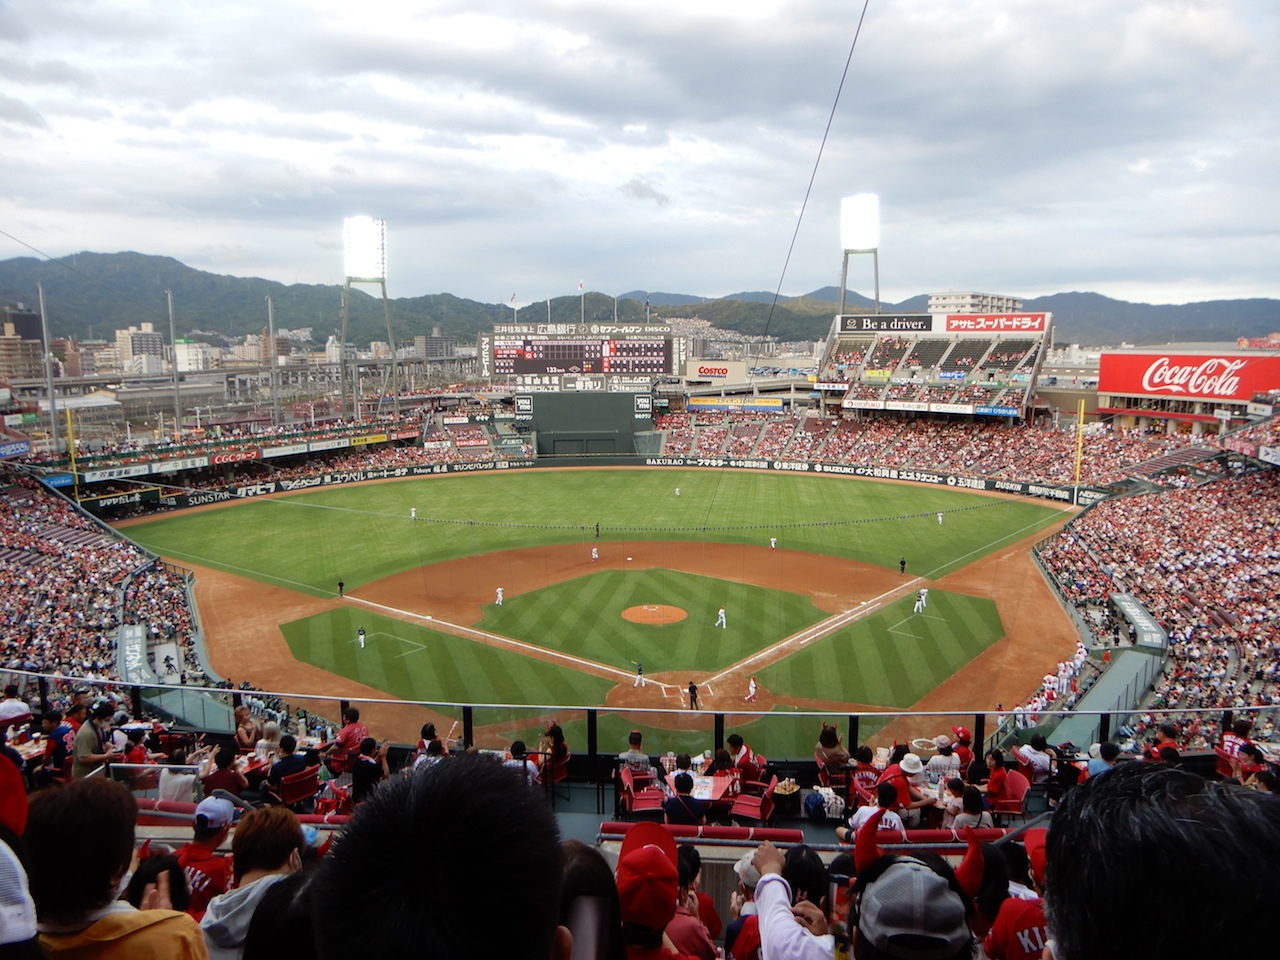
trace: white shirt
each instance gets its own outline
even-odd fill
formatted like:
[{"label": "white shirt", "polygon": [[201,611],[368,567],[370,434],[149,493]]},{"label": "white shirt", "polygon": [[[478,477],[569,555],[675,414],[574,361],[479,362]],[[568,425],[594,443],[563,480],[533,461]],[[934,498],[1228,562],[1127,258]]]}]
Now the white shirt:
[{"label": "white shirt", "polygon": [[[872,817],[879,808],[875,805],[868,804],[858,808],[849,818],[849,829],[855,832]],[[886,809],[878,825],[878,830],[895,830],[905,835],[905,828],[900,816],[896,811]]]},{"label": "white shirt", "polygon": [[754,898],[758,910],[762,960],[830,960],[834,957],[835,941],[831,933],[818,938],[799,923],[791,912],[791,891],[786,881],[779,874],[767,874],[761,878],[755,889]]}]

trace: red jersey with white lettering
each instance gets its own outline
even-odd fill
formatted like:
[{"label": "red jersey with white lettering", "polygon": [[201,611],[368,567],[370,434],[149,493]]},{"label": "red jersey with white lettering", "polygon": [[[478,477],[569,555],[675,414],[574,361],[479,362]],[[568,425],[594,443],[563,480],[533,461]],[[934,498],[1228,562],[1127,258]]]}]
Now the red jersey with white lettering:
[{"label": "red jersey with white lettering", "polygon": [[991,960],[1039,960],[1048,937],[1042,899],[1025,900],[1011,897],[1002,902],[994,922],[984,944],[987,955]]}]

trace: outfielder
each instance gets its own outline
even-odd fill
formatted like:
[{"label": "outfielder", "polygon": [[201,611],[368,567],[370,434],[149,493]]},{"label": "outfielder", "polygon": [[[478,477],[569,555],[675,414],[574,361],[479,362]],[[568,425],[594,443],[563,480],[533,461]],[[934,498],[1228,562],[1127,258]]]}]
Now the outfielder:
[{"label": "outfielder", "polygon": [[725,608],[723,605],[719,608],[717,620],[715,626],[727,629],[726,612]]}]

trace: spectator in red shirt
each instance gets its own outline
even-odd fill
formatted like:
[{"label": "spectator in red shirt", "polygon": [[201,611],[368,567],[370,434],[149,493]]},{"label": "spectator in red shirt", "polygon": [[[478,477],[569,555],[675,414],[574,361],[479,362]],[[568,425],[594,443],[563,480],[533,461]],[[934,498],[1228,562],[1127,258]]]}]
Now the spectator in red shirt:
[{"label": "spectator in red shirt", "polygon": [[985,795],[989,806],[993,806],[996,801],[1007,797],[1007,772],[1005,768],[1003,752],[998,749],[990,750],[985,758],[989,771],[987,782],[977,787]]},{"label": "spectator in red shirt", "polygon": [[232,862],[231,857],[217,853],[218,848],[224,844],[231,830],[235,815],[235,806],[225,799],[211,797],[204,800],[197,806],[193,827],[193,840],[176,850],[177,859],[187,878],[191,893],[191,902],[185,911],[198,921],[202,918],[211,899],[225,892],[229,888],[232,875]]},{"label": "spectator in red shirt", "polygon": [[332,773],[341,774],[349,771],[362,742],[370,735],[366,726],[361,723],[359,708],[349,707],[343,711],[344,724],[333,741],[321,748],[321,752],[326,758],[326,763]]},{"label": "spectator in red shirt", "polygon": [[223,746],[216,753],[200,777],[205,797],[213,796],[216,791],[221,790],[238,798],[248,785],[248,780],[233,766],[238,753],[232,746]]}]

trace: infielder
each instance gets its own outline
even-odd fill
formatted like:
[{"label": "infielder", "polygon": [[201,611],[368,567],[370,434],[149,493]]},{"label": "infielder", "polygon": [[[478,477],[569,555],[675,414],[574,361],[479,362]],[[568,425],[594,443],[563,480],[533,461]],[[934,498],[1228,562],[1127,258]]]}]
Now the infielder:
[{"label": "infielder", "polygon": [[411,520],[416,520],[416,506],[410,508],[410,514]]},{"label": "infielder", "polygon": [[755,702],[757,694],[757,681],[754,674],[750,678],[748,688],[748,693],[744,699],[747,702]]},{"label": "infielder", "polygon": [[929,588],[925,587],[920,590],[919,595],[922,609],[927,607],[927,599]]},{"label": "infielder", "polygon": [[680,493],[680,488],[676,487],[674,491],[674,496],[678,498],[681,494]]},{"label": "infielder", "polygon": [[496,605],[502,606],[503,602],[504,594],[504,589],[500,586],[496,588]]},{"label": "infielder", "polygon": [[591,551],[591,559],[593,562],[598,560],[598,548],[593,547]]},{"label": "infielder", "polygon": [[726,612],[725,608],[723,605],[719,608],[717,620],[715,626],[727,629]]},{"label": "infielder", "polygon": [[921,613],[924,609],[925,602],[924,597],[924,591],[922,590],[917,593],[913,609],[913,614]]}]

